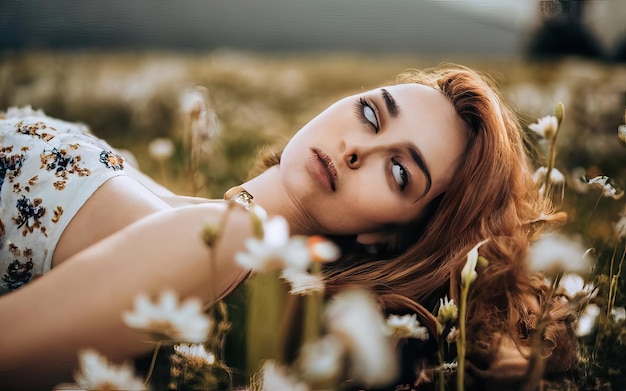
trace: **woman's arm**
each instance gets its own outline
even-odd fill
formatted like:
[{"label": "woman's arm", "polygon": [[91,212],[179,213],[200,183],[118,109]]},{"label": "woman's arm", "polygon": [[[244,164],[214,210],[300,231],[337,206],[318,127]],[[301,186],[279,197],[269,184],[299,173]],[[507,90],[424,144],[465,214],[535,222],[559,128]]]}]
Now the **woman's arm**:
[{"label": "woman's arm", "polygon": [[[216,248],[214,269],[210,264],[210,252],[200,235],[205,224],[218,225],[228,207],[222,203],[212,203],[162,211],[139,221],[80,252],[41,278],[0,299],[0,383],[12,389],[21,386],[32,387],[35,380],[48,387],[59,382],[68,380],[77,357],[77,351],[83,348],[94,348],[113,360],[119,361],[131,358],[151,350],[152,346],[144,341],[143,337],[123,324],[122,313],[131,309],[135,296],[140,292],[146,292],[153,297],[165,289],[174,289],[181,298],[196,296],[207,302],[213,301],[213,292],[223,293],[244,276],[246,271],[239,268],[233,260],[234,254],[242,248],[244,240],[251,234],[250,216],[240,208],[234,208],[227,221],[223,235]],[[211,275],[211,270],[216,270],[216,275]]]}]

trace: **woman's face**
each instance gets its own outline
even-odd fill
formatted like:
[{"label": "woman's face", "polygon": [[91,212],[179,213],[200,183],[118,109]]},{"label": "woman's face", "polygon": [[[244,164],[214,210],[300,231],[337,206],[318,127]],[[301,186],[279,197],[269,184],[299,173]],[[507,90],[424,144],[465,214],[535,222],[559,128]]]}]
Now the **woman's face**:
[{"label": "woman's face", "polygon": [[327,234],[343,235],[380,232],[391,225],[407,223],[416,219],[430,201],[446,190],[453,177],[466,143],[466,127],[456,113],[451,102],[437,90],[418,84],[402,84],[378,89],[345,98],[332,105],[302,128],[290,141],[283,152],[279,168],[281,183],[287,194],[306,214],[316,229]]}]

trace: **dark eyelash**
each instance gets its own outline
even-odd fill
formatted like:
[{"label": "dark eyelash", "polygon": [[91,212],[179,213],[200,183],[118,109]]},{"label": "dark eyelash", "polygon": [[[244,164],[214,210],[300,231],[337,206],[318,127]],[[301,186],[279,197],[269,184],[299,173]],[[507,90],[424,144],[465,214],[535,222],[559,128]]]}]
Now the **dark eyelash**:
[{"label": "dark eyelash", "polygon": [[379,128],[372,123],[365,117],[364,110],[365,107],[369,107],[373,111],[376,118],[376,122],[380,125],[380,121],[376,110],[374,105],[365,98],[361,96],[355,103],[355,112],[357,116],[364,124],[368,125],[374,129],[375,133],[378,133]]},{"label": "dark eyelash", "polygon": [[403,186],[398,185],[399,188],[402,193],[406,188],[407,188],[411,181],[411,178],[410,173],[404,165],[396,160],[397,159],[392,159],[392,164],[395,164],[400,166],[402,170],[405,174],[405,182]]}]

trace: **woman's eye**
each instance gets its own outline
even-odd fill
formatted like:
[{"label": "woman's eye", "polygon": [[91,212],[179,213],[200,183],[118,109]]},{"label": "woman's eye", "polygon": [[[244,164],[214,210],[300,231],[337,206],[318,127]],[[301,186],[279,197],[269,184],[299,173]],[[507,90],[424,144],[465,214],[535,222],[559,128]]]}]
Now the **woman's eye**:
[{"label": "woman's eye", "polygon": [[379,127],[377,118],[374,111],[369,105],[365,104],[363,108],[363,114],[366,119],[378,130]]},{"label": "woman's eye", "polygon": [[396,161],[392,159],[392,167],[391,169],[392,175],[398,186],[401,192],[405,189],[408,184],[408,174],[405,168],[401,164]]},{"label": "woman's eye", "polygon": [[366,99],[361,97],[356,103],[356,112],[360,120],[367,125],[372,127],[377,134],[380,126],[375,110],[372,106]]}]

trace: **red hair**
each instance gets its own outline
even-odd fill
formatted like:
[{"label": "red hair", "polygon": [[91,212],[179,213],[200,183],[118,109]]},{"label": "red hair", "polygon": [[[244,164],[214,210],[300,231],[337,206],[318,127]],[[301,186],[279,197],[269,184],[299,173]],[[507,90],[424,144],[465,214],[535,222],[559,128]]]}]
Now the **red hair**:
[{"label": "red hair", "polygon": [[399,229],[399,251],[369,256],[350,254],[326,268],[327,292],[331,294],[347,286],[357,285],[377,293],[387,312],[418,312],[431,331],[435,329],[433,313],[438,299],[447,294],[456,299],[461,269],[465,265],[467,252],[481,240],[490,239],[480,249],[480,254],[489,261],[488,267],[478,270],[478,278],[472,285],[468,310],[468,334],[479,350],[496,350],[495,335],[502,335],[502,329],[517,342],[521,337],[517,333],[526,295],[532,289],[524,260],[527,248],[542,228],[563,219],[564,214],[552,214],[551,204],[541,197],[532,179],[533,168],[525,146],[525,135],[514,112],[506,105],[498,94],[493,82],[476,72],[462,66],[443,66],[438,68],[403,73],[397,78],[397,83],[418,83],[437,89],[452,102],[457,114],[467,124],[468,142],[454,179],[445,193],[432,204],[426,220]]},{"label": "red hair", "polygon": [[[528,337],[534,331],[533,314],[528,311],[529,300],[544,301],[547,291],[543,282],[530,277],[524,260],[529,245],[539,234],[565,220],[565,213],[555,213],[550,202],[541,196],[532,178],[534,170],[526,145],[530,145],[516,115],[500,96],[494,82],[477,72],[458,65],[447,65],[432,69],[408,71],[398,76],[397,83],[418,83],[438,90],[451,101],[457,114],[467,126],[468,141],[460,164],[447,190],[433,201],[418,221],[394,229],[395,241],[392,248],[373,254],[358,250],[353,241],[335,237],[346,251],[339,260],[325,266],[326,294],[331,295],[350,286],[365,288],[376,294],[387,313],[417,313],[433,336],[437,333],[436,319],[433,315],[440,298],[446,295],[457,300],[461,271],[466,261],[468,251],[479,242],[489,239],[480,249],[480,254],[490,262],[487,267],[478,270],[478,277],[472,284],[468,306],[468,353],[475,358],[473,368],[484,377],[499,376],[489,372],[490,363],[498,356],[499,343],[505,338],[520,347],[528,345]],[[575,337],[570,314],[557,305],[559,311],[553,311],[554,322],[544,332],[545,344],[552,354],[545,367],[550,371],[562,372],[571,368],[575,361]],[[280,163],[280,154],[267,154],[263,164],[264,168]]]}]

